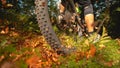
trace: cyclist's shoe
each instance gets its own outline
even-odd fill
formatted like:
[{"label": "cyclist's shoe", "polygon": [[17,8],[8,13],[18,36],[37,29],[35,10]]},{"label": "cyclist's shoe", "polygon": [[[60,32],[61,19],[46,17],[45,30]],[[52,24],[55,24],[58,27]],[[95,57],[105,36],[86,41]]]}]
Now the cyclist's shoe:
[{"label": "cyclist's shoe", "polygon": [[100,38],[101,38],[100,34],[96,34],[98,35],[94,38],[93,43],[99,42]]},{"label": "cyclist's shoe", "polygon": [[97,43],[99,41],[101,36],[99,36],[101,35],[96,33],[92,33],[90,34],[89,35],[88,40],[90,41],[88,42]]}]

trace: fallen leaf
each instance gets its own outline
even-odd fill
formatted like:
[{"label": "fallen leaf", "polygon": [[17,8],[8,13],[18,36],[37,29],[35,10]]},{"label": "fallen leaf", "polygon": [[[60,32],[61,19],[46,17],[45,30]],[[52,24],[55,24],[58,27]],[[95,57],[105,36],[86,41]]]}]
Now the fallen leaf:
[{"label": "fallen leaf", "polygon": [[3,55],[1,56],[0,57],[0,62],[6,57]]},{"label": "fallen leaf", "polygon": [[2,34],[5,34],[5,31],[3,30],[2,29],[0,33]]},{"label": "fallen leaf", "polygon": [[88,59],[92,57],[94,57],[95,53],[96,53],[96,49],[94,45],[90,45],[90,49],[87,53],[86,51],[86,58]]},{"label": "fallen leaf", "polygon": [[28,64],[29,68],[41,68],[42,66],[42,61],[39,57],[35,55],[36,56],[33,56],[27,59],[26,62]]},{"label": "fallen leaf", "polygon": [[113,61],[108,61],[110,62],[106,62],[103,64],[109,67],[112,67],[113,63]]}]

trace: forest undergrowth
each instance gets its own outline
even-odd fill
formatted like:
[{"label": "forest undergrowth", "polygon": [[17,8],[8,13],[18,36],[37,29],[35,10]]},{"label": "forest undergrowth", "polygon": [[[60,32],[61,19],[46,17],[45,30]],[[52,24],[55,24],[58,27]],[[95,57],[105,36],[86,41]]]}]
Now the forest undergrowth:
[{"label": "forest undergrowth", "polygon": [[113,39],[108,36],[106,32],[105,28],[103,28],[103,32],[99,42],[92,44],[94,43],[89,42],[89,40],[88,39],[83,37],[81,38],[80,38],[73,34],[69,34],[69,35],[63,32],[59,32],[56,28],[55,31],[56,31],[59,38],[62,43],[63,44],[67,47],[69,48],[72,47],[76,47],[77,50],[69,55],[67,56],[59,55],[51,49],[49,45],[44,38],[40,33],[33,32],[29,32],[15,31],[16,30],[6,32],[4,31],[1,32],[0,37],[0,64],[1,68],[7,68],[5,67],[14,68],[119,68],[120,66],[120,39]]}]

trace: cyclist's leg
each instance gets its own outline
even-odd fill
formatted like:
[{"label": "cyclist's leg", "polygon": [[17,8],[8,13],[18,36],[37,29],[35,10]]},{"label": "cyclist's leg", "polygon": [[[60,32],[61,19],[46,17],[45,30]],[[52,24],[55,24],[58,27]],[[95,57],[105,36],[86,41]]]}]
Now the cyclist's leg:
[{"label": "cyclist's leg", "polygon": [[87,0],[87,2],[84,2],[84,6],[83,4],[84,8],[84,14],[85,22],[87,26],[88,32],[91,32],[89,33],[94,32],[94,20],[93,7],[90,1],[91,0]]},{"label": "cyclist's leg", "polygon": [[85,20],[88,30],[89,36],[90,34],[89,40],[94,43],[98,42],[100,38],[100,35],[94,32],[94,17],[92,4],[89,5],[84,7],[84,12]]},{"label": "cyclist's leg", "polygon": [[82,6],[83,6],[84,15],[85,23],[86,23],[88,32],[94,32],[94,24],[93,26],[94,22],[94,19],[93,8],[90,0],[73,0],[76,2]]},{"label": "cyclist's leg", "polygon": [[100,35],[99,35],[95,33],[94,32],[94,20],[93,7],[90,0],[79,0],[79,2],[82,6],[83,4],[84,10],[84,17],[87,28],[89,34],[89,38],[91,41],[91,42],[95,43],[96,42],[100,39]]}]

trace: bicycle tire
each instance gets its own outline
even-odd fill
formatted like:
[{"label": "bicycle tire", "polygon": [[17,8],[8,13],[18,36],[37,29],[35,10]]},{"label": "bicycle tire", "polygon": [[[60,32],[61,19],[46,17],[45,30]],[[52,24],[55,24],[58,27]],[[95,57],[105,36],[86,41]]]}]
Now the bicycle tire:
[{"label": "bicycle tire", "polygon": [[60,41],[54,31],[50,22],[50,20],[48,12],[48,0],[35,0],[35,11],[38,23],[41,33],[45,38],[48,43],[51,47],[53,49],[59,54],[69,54],[70,53],[69,49],[67,49],[63,46],[62,45]]}]

